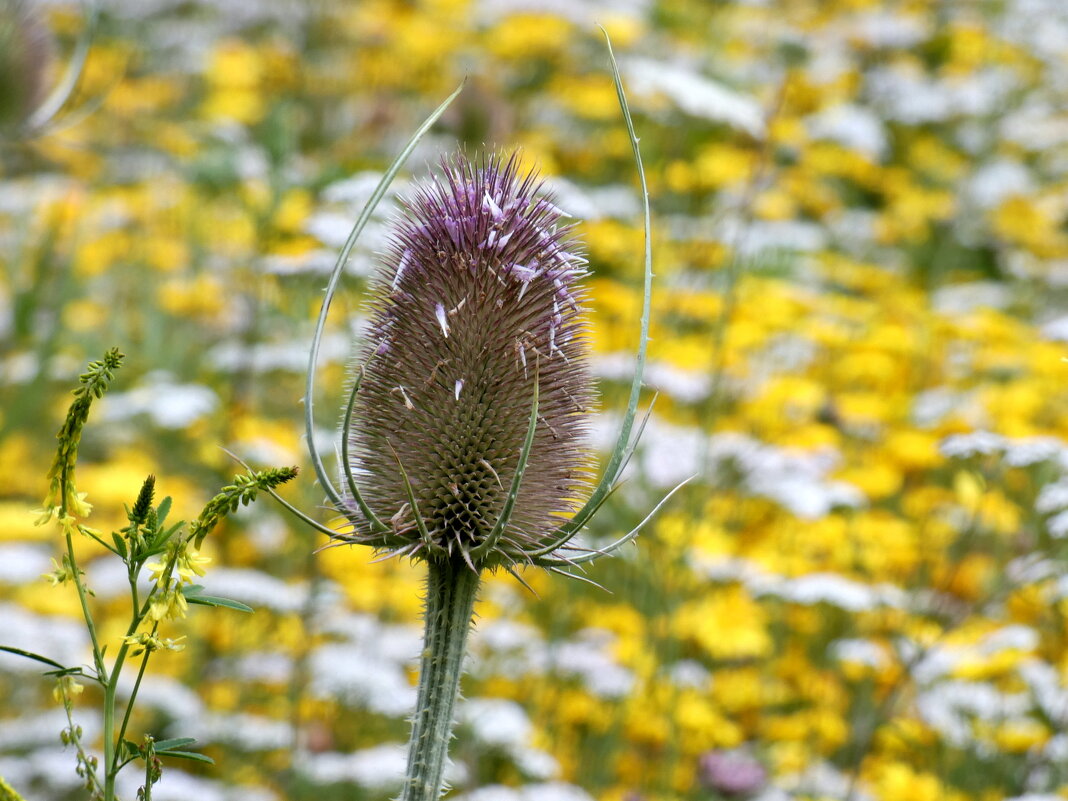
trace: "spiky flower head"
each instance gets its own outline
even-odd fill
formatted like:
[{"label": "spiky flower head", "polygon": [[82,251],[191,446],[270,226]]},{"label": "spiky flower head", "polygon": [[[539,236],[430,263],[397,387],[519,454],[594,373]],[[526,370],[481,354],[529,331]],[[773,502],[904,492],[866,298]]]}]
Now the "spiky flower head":
[{"label": "spiky flower head", "polygon": [[[366,505],[389,528],[392,547],[423,558],[461,556],[480,568],[518,561],[524,553],[540,546],[582,494],[590,468],[585,438],[593,391],[587,364],[587,330],[582,283],[586,263],[571,228],[533,175],[520,172],[516,158],[487,157],[476,164],[461,156],[442,162],[440,173],[416,189],[391,234],[391,242],[373,282],[369,334],[362,347],[348,433],[349,471],[358,478]],[[354,504],[347,510],[355,540],[376,543],[373,523]]]}]

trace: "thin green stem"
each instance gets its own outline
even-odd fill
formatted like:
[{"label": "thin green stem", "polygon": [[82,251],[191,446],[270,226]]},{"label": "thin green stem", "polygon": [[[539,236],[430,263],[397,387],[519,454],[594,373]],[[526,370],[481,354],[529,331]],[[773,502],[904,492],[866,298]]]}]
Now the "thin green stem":
[{"label": "thin green stem", "polygon": [[[115,801],[115,784],[117,773],[113,768],[116,758],[116,749],[113,735],[115,719],[115,681],[110,681],[105,688],[104,715],[104,801]],[[120,666],[117,661],[113,674],[113,678],[119,675]]]},{"label": "thin green stem", "polygon": [[139,591],[137,585],[137,578],[138,566],[131,563],[128,578],[131,592],[132,608],[136,612],[140,607]]},{"label": "thin green stem", "polygon": [[[66,535],[67,558],[69,566],[77,592],[93,648],[94,663],[96,668],[98,682],[103,683],[108,682],[108,673],[104,664],[95,626],[88,604],[86,589],[82,581],[80,572],[74,551],[72,534],[67,530]],[[61,507],[60,513],[61,517],[66,515],[66,507],[65,502]]]},{"label": "thin green stem", "polygon": [[74,744],[80,761],[86,770],[86,781],[91,784],[91,790],[95,792],[103,792],[97,774],[92,768],[89,756],[84,749],[79,733],[79,729],[73,718],[73,702],[64,690],[63,697],[63,703],[68,723],[68,729],[70,737],[70,742]]},{"label": "thin green stem", "polygon": [[[105,801],[114,801],[115,781],[118,771],[118,753],[114,734],[116,695],[119,676],[130,646],[124,640],[117,653],[110,677],[105,686],[103,737],[104,741]],[[152,593],[151,592],[142,611],[135,611],[125,636],[133,636],[147,611]],[[131,695],[123,723],[123,731],[133,705],[134,695]]]},{"label": "thin green stem", "polygon": [[[115,708],[118,679],[131,646],[124,640],[117,653],[110,677],[105,686],[104,715],[104,751],[105,785],[104,801],[115,801],[115,783],[119,768],[117,743],[114,735],[115,725]],[[132,637],[147,614],[159,583],[149,591],[140,610],[135,606],[125,637]],[[122,725],[122,732],[124,732],[133,706],[137,690],[145,667],[143,662],[133,693],[130,697]],[[168,557],[163,576],[164,582],[168,587],[176,559],[177,550]],[[152,627],[154,633],[158,623]],[[137,587],[134,581],[131,586]]]},{"label": "thin green stem", "polygon": [[425,618],[425,637],[421,665],[416,712],[413,719],[405,784],[399,801],[437,801],[442,792],[449,745],[452,736],[453,712],[458,693],[467,638],[471,625],[474,604],[481,578],[459,558],[446,561],[429,561]]},{"label": "thin green stem", "polygon": [[[147,647],[128,701],[122,722],[116,739],[117,743],[121,744],[124,738],[143,676],[145,672],[151,652]],[[151,634],[154,636],[158,628],[158,624],[153,626]],[[114,772],[117,774],[119,767],[117,763],[114,768]]]},{"label": "thin green stem", "polygon": [[143,801],[151,801],[153,783],[153,764],[154,756],[149,756],[145,761],[145,782],[143,786],[144,790],[143,797]]}]

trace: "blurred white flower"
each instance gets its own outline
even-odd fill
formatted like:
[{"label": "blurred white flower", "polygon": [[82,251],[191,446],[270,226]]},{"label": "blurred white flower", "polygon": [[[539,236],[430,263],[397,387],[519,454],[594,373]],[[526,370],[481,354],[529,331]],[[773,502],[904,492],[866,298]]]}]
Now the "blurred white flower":
[{"label": "blurred white flower", "polygon": [[[36,653],[54,660],[66,666],[75,666],[86,662],[89,655],[89,639],[84,624],[79,620],[65,616],[38,615],[12,603],[0,603],[0,618],[3,622],[3,645]],[[40,674],[42,668],[41,663],[5,652],[0,652],[0,672]]]},{"label": "blurred white flower", "polygon": [[1015,195],[1027,195],[1034,190],[1034,180],[1029,170],[1016,160],[998,159],[979,166],[966,182],[964,189],[965,196],[973,204],[982,209],[992,209],[1008,198]]},{"label": "blurred white flower", "polygon": [[307,600],[307,586],[303,583],[287,583],[260,570],[217,567],[207,573],[200,581],[205,587],[206,594],[222,596],[247,604],[255,609],[264,608],[283,613],[300,611]]},{"label": "blurred white flower", "polygon": [[161,428],[177,429],[185,428],[214,411],[219,406],[219,398],[213,390],[200,384],[184,384],[176,383],[173,375],[165,371],[153,371],[144,377],[140,386],[126,392],[111,392],[101,400],[101,417],[106,422],[122,420],[139,415],[147,415]]},{"label": "blurred white flower", "polygon": [[383,658],[369,645],[360,646],[349,644],[327,644],[315,649],[310,658],[311,679],[309,689],[317,697],[339,699],[348,704],[361,705],[375,712],[394,717],[408,716],[415,707],[416,691],[410,683],[403,665]]},{"label": "blurred white flower", "polygon": [[691,67],[660,62],[650,59],[634,58],[624,62],[622,66],[630,92],[636,96],[662,93],[687,114],[727,124],[756,137],[762,137],[765,129],[764,111],[756,100],[698,73]]},{"label": "blurred white flower", "polygon": [[575,640],[549,644],[548,656],[552,669],[558,673],[582,678],[587,689],[600,697],[613,698],[622,697],[631,691],[636,679],[630,670],[618,664],[612,654],[612,646],[615,641],[615,635],[605,630],[589,628],[577,633]]},{"label": "blurred white flower", "polygon": [[50,572],[53,550],[46,546],[39,546],[21,542],[16,542],[0,545],[0,583],[16,585],[34,581],[44,574]]},{"label": "blurred white flower", "polygon": [[978,455],[987,455],[1004,451],[1008,442],[1003,436],[986,431],[976,431],[965,434],[952,435],[946,438],[941,442],[939,449],[943,456],[950,457],[966,458]]},{"label": "blurred white flower", "polygon": [[816,573],[793,578],[764,576],[766,582],[762,587],[760,582],[750,582],[751,589],[758,595],[772,595],[790,602],[806,605],[825,603],[850,612],[869,611],[880,607],[903,608],[906,602],[906,594],[898,588],[887,585],[871,585],[854,581],[833,573]]},{"label": "blurred white flower", "polygon": [[[189,801],[194,798],[198,801],[279,801],[279,796],[266,788],[244,785],[228,786],[216,781],[199,776],[191,775],[169,765],[163,772],[160,782],[152,788],[152,801]],[[118,790],[123,798],[136,798],[138,788],[144,783],[143,771],[128,770],[119,774]]]},{"label": "blurred white flower", "polygon": [[875,161],[881,160],[887,150],[887,139],[884,126],[880,118],[871,110],[862,106],[847,103],[832,106],[807,119],[807,127],[814,138],[834,141]]},{"label": "blurred white flower", "polygon": [[314,784],[325,785],[345,782],[353,783],[369,790],[382,791],[391,791],[400,787],[404,777],[406,764],[406,747],[399,744],[384,744],[350,753],[337,753],[303,754],[297,762],[301,774]]},{"label": "blurred white flower", "polygon": [[247,752],[277,750],[290,748],[294,741],[292,726],[286,722],[260,715],[246,714],[230,714],[214,712],[202,712],[195,715],[184,716],[171,729],[182,736],[194,737],[200,745],[211,743],[223,743]]},{"label": "blurred white flower", "polygon": [[839,639],[830,644],[829,651],[838,661],[862,664],[877,669],[888,667],[890,663],[889,657],[885,650],[877,643],[868,640],[856,639]]},{"label": "blurred white flower", "polygon": [[501,785],[484,786],[466,793],[455,796],[455,801],[593,801],[591,796],[577,786],[560,782],[530,784],[514,788]]}]

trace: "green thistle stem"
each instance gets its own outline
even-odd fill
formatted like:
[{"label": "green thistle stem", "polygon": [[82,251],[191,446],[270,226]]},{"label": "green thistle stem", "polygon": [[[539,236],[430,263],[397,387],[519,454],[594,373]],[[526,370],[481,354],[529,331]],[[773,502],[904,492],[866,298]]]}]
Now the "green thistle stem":
[{"label": "green thistle stem", "polygon": [[425,615],[425,637],[421,663],[417,705],[412,726],[405,785],[399,801],[436,801],[441,795],[449,742],[452,736],[453,712],[458,693],[467,637],[471,624],[474,605],[481,577],[458,558],[446,561],[431,560],[428,564],[429,571]]}]

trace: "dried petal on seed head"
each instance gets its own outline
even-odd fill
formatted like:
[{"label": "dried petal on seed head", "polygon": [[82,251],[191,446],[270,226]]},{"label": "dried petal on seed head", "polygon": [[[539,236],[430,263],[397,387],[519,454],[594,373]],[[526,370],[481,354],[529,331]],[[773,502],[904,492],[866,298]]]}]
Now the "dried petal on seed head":
[{"label": "dried petal on seed head", "polygon": [[449,326],[444,306],[443,304],[439,303],[435,307],[435,316],[442,330],[443,335],[447,338],[449,335]]}]

